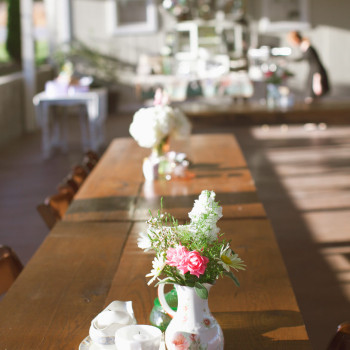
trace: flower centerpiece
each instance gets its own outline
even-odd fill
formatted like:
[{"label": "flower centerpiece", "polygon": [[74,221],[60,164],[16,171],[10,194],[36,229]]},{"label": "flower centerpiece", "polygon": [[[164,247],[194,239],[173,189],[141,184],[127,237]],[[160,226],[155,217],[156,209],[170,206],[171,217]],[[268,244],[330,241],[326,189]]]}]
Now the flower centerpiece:
[{"label": "flower centerpiece", "polygon": [[277,66],[273,65],[274,69],[268,69],[264,74],[265,78],[265,82],[268,84],[280,85],[285,83],[287,79],[294,76],[292,72],[287,69],[280,66]]},{"label": "flower centerpiece", "polygon": [[[220,327],[209,311],[207,302],[209,289],[219,277],[227,276],[233,280],[236,285],[240,285],[233,271],[244,270],[245,265],[241,258],[232,250],[230,243],[223,238],[223,234],[217,226],[217,222],[222,216],[222,208],[215,200],[215,192],[205,190],[201,193],[189,215],[190,222],[180,226],[177,220],[169,214],[158,212],[157,216],[153,216],[149,219],[147,232],[141,233],[138,242],[138,246],[146,251],[155,251],[155,257],[152,263],[153,269],[145,276],[150,277],[149,285],[156,281],[162,287],[166,284],[174,284],[178,293],[178,309],[166,332],[166,342],[168,349],[176,349],[176,343],[180,338],[189,344],[216,344],[204,349],[223,349],[223,335]],[[159,296],[160,301],[164,300],[161,292]],[[188,304],[189,298],[193,301]],[[214,336],[215,339],[207,339]],[[201,307],[192,306],[197,304]],[[189,317],[189,312],[193,314]],[[211,328],[216,328],[216,332]]]},{"label": "flower centerpiece", "polygon": [[269,68],[264,74],[265,78],[267,92],[267,96],[266,98],[268,107],[273,108],[278,106],[283,107],[286,103],[283,98],[285,96],[289,94],[289,89],[286,84],[287,79],[295,75],[285,68],[280,66],[272,65],[273,69]]},{"label": "flower centerpiece", "polygon": [[131,135],[141,147],[150,148],[152,149],[152,153],[148,160],[151,163],[156,167],[154,172],[150,174],[145,173],[145,163],[144,168],[145,177],[152,179],[157,178],[161,162],[166,162],[165,155],[169,150],[169,146],[170,138],[185,138],[189,136],[191,132],[191,125],[188,119],[181,110],[170,106],[167,96],[162,93],[161,90],[157,90],[155,97],[154,106],[146,108],[142,108],[135,113],[129,131]]}]

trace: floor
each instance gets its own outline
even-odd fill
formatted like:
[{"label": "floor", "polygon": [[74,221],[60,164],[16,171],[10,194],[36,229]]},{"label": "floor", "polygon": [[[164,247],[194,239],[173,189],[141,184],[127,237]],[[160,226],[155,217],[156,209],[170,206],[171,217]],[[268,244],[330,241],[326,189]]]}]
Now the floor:
[{"label": "floor", "polygon": [[[273,126],[263,125],[254,127],[216,126],[195,124],[194,132],[232,132],[237,137],[256,183],[259,194],[274,228],[309,334],[314,350],[324,350],[337,325],[344,320],[349,320],[350,302],[350,126],[302,125],[277,125]],[[0,242],[12,246],[23,262],[27,263],[49,231],[37,213],[35,208],[48,194],[53,193],[58,183],[82,157],[79,142],[79,124],[73,121],[70,131],[70,152],[66,154],[56,153],[51,159],[44,161],[40,155],[40,132],[28,135],[7,145],[0,152]],[[128,115],[110,116],[107,123],[108,141],[115,137],[128,136],[128,126],[132,118]]]}]

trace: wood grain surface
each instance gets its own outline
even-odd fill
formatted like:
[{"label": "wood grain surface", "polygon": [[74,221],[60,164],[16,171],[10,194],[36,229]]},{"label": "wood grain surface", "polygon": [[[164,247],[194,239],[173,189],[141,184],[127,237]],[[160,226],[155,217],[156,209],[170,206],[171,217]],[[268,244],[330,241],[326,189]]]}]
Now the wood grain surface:
[{"label": "wood grain surface", "polygon": [[0,303],[0,350],[31,349],[77,349],[81,340],[87,336],[92,317],[99,313],[104,304],[112,280],[117,268],[122,250],[130,227],[130,223],[82,223],[60,222],[55,227],[28,264],[5,297]]},{"label": "wood grain surface", "polygon": [[[294,296],[283,260],[280,253],[270,224],[267,219],[228,219],[219,221],[218,225],[225,234],[227,239],[231,239],[233,248],[244,260],[248,266],[246,271],[236,273],[242,286],[237,288],[229,278],[219,279],[216,284],[210,291],[209,302],[210,309],[222,327],[225,334],[225,349],[311,349],[304,323]],[[156,287],[147,285],[146,274],[150,272],[152,265],[153,253],[143,253],[137,246],[138,232],[146,230],[146,223],[135,223],[132,229],[122,255],[119,267],[111,286],[105,305],[114,300],[132,300],[136,318],[139,324],[150,324],[149,317],[156,294]]]},{"label": "wood grain surface", "polygon": [[134,140],[123,138],[114,141],[77,194],[63,220],[72,221],[88,221],[145,220],[148,216],[149,209],[159,209],[161,196],[164,200],[164,209],[169,210],[180,219],[187,219],[187,215],[193,205],[193,201],[203,189],[215,190],[217,197],[225,211],[225,217],[265,217],[265,212],[262,205],[257,196],[255,185],[237,142],[231,135],[219,134],[215,135],[192,135],[188,143],[189,156],[193,164],[190,170],[195,178],[152,181],[144,182],[142,171],[142,161],[151,151],[139,147]]},{"label": "wood grain surface", "polygon": [[153,254],[144,252],[137,247],[138,234],[146,228],[145,220],[149,218],[148,209],[158,210],[162,196],[165,209],[182,221],[186,220],[195,200],[203,189],[214,190],[223,208],[223,216],[218,225],[247,264],[247,270],[237,274],[242,285],[239,289],[228,279],[220,279],[212,289],[209,298],[210,308],[222,327],[225,335],[225,349],[271,349],[275,350],[310,349],[307,333],[272,229],[257,195],[253,180],[237,143],[231,135],[193,135],[189,141],[189,154],[193,164],[191,171],[195,177],[165,181],[144,182],[141,170],[142,158],[148,155],[148,150],[140,149],[132,139],[118,139],[112,143],[79,191],[62,222],[56,225],[6,296],[0,303],[0,350],[43,349],[78,349],[80,343],[88,334],[91,320],[113,300],[132,300],[138,324],[149,324],[149,317],[157,289],[147,285],[146,274],[150,272]]}]

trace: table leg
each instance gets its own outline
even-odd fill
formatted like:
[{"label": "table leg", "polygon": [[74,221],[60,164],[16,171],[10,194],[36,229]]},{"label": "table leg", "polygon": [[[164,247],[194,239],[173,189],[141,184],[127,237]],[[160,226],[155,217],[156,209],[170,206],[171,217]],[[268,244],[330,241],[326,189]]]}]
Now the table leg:
[{"label": "table leg", "polygon": [[79,109],[80,127],[81,131],[82,143],[83,150],[85,151],[89,150],[90,146],[88,129],[87,125],[88,121],[87,110],[87,106],[80,106]]},{"label": "table leg", "polygon": [[90,144],[90,148],[95,151],[98,151],[97,133],[98,133],[96,129],[98,121],[98,112],[97,99],[90,99],[87,103],[88,122],[89,128]]},{"label": "table leg", "polygon": [[68,152],[68,139],[69,131],[68,133],[69,128],[69,124],[68,126],[69,121],[68,119],[69,117],[68,112],[68,108],[64,106],[63,113],[62,117],[60,121],[61,140],[60,145],[61,143],[61,147],[64,152]]},{"label": "table leg", "polygon": [[[56,106],[51,106],[51,108],[48,110],[49,114],[49,119],[53,120],[52,121],[52,135],[51,142],[52,146],[57,148],[61,146],[61,141],[60,143],[61,136],[60,138],[61,130],[61,117],[57,112]],[[55,108],[53,111],[52,107],[54,107]]]},{"label": "table leg", "polygon": [[46,102],[41,102],[38,107],[39,115],[40,121],[41,119],[42,133],[42,147],[43,157],[46,159],[50,157],[51,149],[50,135],[49,120],[49,106]]}]

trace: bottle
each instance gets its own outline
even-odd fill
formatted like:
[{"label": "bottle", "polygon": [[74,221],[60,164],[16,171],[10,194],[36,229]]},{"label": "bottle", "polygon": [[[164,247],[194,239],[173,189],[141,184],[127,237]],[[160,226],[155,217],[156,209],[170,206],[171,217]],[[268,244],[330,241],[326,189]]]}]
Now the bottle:
[{"label": "bottle", "polygon": [[[154,300],[154,305],[150,315],[150,321],[153,326],[157,327],[163,332],[165,331],[172,318],[165,312],[160,303],[158,298],[157,296]],[[165,294],[165,298],[169,306],[175,311],[177,311],[177,293],[174,287],[171,291]]]}]

